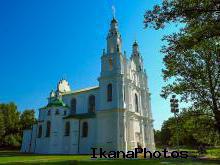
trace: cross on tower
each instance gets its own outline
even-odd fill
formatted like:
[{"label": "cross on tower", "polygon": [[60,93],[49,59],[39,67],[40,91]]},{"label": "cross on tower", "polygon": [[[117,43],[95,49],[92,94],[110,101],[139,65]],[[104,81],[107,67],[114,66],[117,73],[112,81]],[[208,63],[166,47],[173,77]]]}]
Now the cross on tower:
[{"label": "cross on tower", "polygon": [[114,19],[115,17],[115,13],[116,11],[114,5],[112,5],[112,13]]}]

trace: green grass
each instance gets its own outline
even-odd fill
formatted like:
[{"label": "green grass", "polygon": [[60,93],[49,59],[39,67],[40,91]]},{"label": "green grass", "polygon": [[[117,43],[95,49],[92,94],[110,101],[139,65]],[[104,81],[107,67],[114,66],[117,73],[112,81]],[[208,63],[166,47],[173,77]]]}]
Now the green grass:
[{"label": "green grass", "polygon": [[220,148],[213,148],[208,150],[207,151],[206,157],[207,156],[210,158],[215,158],[220,159]]},{"label": "green grass", "polygon": [[[95,164],[102,165],[111,165],[109,164],[115,165],[119,164],[120,165],[144,165],[146,164],[151,165],[164,164],[168,164],[175,165],[173,164],[192,165],[203,165],[207,164],[214,165],[220,164],[220,159],[211,159],[201,160],[193,158],[183,159],[164,159],[166,158],[160,159],[147,159],[125,160],[121,160],[123,159],[115,160],[109,160],[105,159],[99,160],[101,159],[95,160],[90,158],[90,155],[52,155],[30,154],[23,154],[18,152],[6,151],[0,151],[0,164],[44,164],[48,165],[53,164],[65,164],[82,165],[86,164],[95,165]],[[213,149],[207,152],[211,155],[219,154],[220,149]]]}]

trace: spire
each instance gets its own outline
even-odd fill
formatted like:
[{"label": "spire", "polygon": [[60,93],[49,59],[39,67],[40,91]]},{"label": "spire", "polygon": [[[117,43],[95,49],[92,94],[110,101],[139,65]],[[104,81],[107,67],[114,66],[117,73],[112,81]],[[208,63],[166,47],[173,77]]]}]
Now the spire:
[{"label": "spire", "polygon": [[139,47],[137,41],[135,40],[133,44],[133,53],[131,54],[135,55],[138,55],[139,57]]},{"label": "spire", "polygon": [[114,16],[113,19],[112,19],[110,24],[110,28],[107,38],[107,51],[108,55],[109,53],[111,54],[121,52],[121,45],[122,41],[121,40],[121,36],[118,30],[118,22]]},{"label": "spire", "polygon": [[112,15],[114,19],[116,11],[115,8],[115,7],[116,6],[112,5]]},{"label": "spire", "polygon": [[117,34],[118,30],[118,22],[114,16],[113,19],[111,21],[110,28],[111,26],[110,31],[112,32],[116,32]]},{"label": "spire", "polygon": [[139,50],[139,46],[136,40],[135,40],[133,44],[133,48],[131,57],[131,61],[132,59],[136,65],[136,70],[138,71],[142,71],[143,69],[143,60],[140,54]]},{"label": "spire", "polygon": [[117,29],[118,27],[118,21],[116,20],[115,13],[116,12],[115,9],[114,5],[112,5],[112,14],[113,18],[111,22],[111,29]]}]

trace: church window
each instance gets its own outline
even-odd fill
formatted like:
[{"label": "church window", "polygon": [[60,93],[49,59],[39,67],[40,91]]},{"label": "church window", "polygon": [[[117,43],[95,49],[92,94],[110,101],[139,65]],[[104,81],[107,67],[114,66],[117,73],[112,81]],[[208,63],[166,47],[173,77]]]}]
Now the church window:
[{"label": "church window", "polygon": [[59,115],[59,109],[57,109],[55,113],[57,115]]},{"label": "church window", "polygon": [[112,101],[112,84],[108,84],[107,89],[107,101],[110,102]]},{"label": "church window", "polygon": [[142,71],[142,69],[140,65],[139,67],[139,71]]},{"label": "church window", "polygon": [[42,136],[42,125],[39,125],[38,132],[38,138],[41,138]]},{"label": "church window", "polygon": [[47,121],[46,128],[46,137],[50,137],[51,127],[51,122],[49,121]]},{"label": "church window", "polygon": [[95,97],[96,96],[92,95],[90,97],[89,95],[88,106],[88,112],[90,113],[94,113],[95,111]]},{"label": "church window", "polygon": [[83,126],[82,130],[83,128],[82,133],[82,137],[87,137],[88,135],[88,123],[87,122],[83,122]]},{"label": "church window", "polygon": [[138,102],[138,97],[136,93],[135,96],[135,112],[138,112],[139,111]]},{"label": "church window", "polygon": [[110,53],[114,53],[114,48],[115,47],[111,46],[110,51]]},{"label": "church window", "polygon": [[70,122],[69,121],[65,123],[65,136],[69,136],[70,134]]},{"label": "church window", "polygon": [[123,98],[125,102],[126,99],[126,87],[124,85],[124,89]]},{"label": "church window", "polygon": [[109,70],[112,71],[113,69],[113,62],[111,58],[109,60]]},{"label": "church window", "polygon": [[51,114],[51,110],[48,110],[47,115],[50,116]]},{"label": "church window", "polygon": [[75,98],[74,97],[71,101],[71,115],[76,114],[76,108],[77,102]]}]

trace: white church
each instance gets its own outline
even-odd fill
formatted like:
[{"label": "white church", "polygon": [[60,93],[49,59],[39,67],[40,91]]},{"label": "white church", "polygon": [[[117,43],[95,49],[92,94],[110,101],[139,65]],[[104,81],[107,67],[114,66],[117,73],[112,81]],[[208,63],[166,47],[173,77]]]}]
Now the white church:
[{"label": "white church", "polygon": [[143,67],[143,59],[139,51],[138,45],[136,41],[133,44],[131,57],[128,59],[121,49],[122,45],[122,41],[121,36],[118,30],[118,24],[117,19],[113,18],[110,25],[110,29],[107,38],[107,51],[104,50],[101,56],[101,72],[98,80],[100,85],[78,90],[72,91],[68,82],[64,79],[60,80],[55,91],[52,90],[49,96],[47,105],[39,109],[39,117],[36,124],[34,124],[31,130],[24,130],[21,152],[25,152],[49,154],[92,154],[91,148],[102,148],[106,151],[128,151],[133,150],[138,147],[147,148],[151,151],[155,149],[153,129],[153,122],[150,102],[151,102],[147,79],[146,71]]}]

